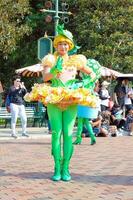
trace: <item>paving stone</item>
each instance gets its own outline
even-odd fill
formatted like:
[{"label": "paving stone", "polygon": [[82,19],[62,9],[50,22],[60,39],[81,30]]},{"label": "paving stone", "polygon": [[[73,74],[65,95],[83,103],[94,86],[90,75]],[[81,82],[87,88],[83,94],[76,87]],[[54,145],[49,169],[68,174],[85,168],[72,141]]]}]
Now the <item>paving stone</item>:
[{"label": "paving stone", "polygon": [[[10,138],[6,139],[2,136],[0,140],[0,200],[57,200],[55,199],[64,200],[133,200],[133,137],[126,136],[113,138],[97,138],[97,144],[93,146],[89,145],[90,139],[84,137],[81,145],[76,145],[74,153],[71,161],[70,170],[73,179],[69,182],[58,181],[60,182],[54,182],[50,179],[53,173],[53,159],[51,155],[51,135],[43,134],[46,135],[41,138],[41,136],[45,130],[37,128],[36,130],[36,138],[34,135],[30,138],[24,139],[20,137],[17,141]],[[40,130],[41,132],[37,138],[37,134]]]}]

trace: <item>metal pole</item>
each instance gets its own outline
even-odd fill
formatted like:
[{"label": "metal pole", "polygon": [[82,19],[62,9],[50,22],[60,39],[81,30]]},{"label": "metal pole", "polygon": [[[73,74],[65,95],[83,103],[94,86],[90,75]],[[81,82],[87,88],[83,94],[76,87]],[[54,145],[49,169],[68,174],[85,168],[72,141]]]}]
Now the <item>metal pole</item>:
[{"label": "metal pole", "polygon": [[58,27],[59,18],[60,18],[58,14],[59,8],[58,10],[59,5],[58,0],[56,0],[55,5],[55,12],[56,10],[54,19],[55,21],[55,36],[58,34],[56,30],[57,25]]},{"label": "metal pole", "polygon": [[59,1],[57,0],[55,0],[55,10],[40,9],[41,12],[55,13],[54,20],[54,26],[55,32],[55,36],[58,35],[57,31],[56,30],[57,25],[58,27],[59,19],[60,19],[59,14],[64,14],[71,15],[72,13],[71,12],[59,11]]}]

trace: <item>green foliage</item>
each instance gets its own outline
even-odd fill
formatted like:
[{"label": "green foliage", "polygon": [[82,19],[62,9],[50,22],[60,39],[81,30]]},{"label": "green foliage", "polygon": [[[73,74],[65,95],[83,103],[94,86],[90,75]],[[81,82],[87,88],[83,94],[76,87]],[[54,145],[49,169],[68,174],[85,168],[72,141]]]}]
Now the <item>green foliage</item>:
[{"label": "green foliage", "polygon": [[[102,65],[124,72],[129,73],[133,73],[133,44],[132,40],[133,28],[133,5],[132,0],[90,0],[77,0],[70,4],[73,10],[73,17],[70,26],[76,34],[76,38],[82,47],[81,49],[84,54],[89,58],[94,58],[99,61]],[[66,2],[71,2],[70,0]]]},{"label": "green foliage", "polygon": [[[39,9],[44,7],[44,0],[36,0],[32,1],[28,0],[21,1],[1,0],[0,7],[0,17],[1,15],[0,24],[0,79],[3,84],[4,88],[8,88],[11,83],[12,76],[15,74],[15,70],[19,68],[26,67],[39,62],[37,58],[37,40],[41,37],[43,37],[46,30],[48,30],[48,35],[51,29],[52,31],[53,24],[45,25],[45,14],[40,12]],[[27,78],[23,77],[23,79],[26,83],[26,86],[30,89],[34,82],[40,81],[40,78]]]},{"label": "green foliage", "polygon": [[[91,59],[92,58],[98,60],[100,64],[110,68],[115,69],[124,73],[133,73],[133,42],[132,38],[133,32],[133,5],[132,0],[69,0],[64,1],[69,4],[69,10],[72,14],[69,18],[70,24],[65,24],[65,28],[72,32],[77,44],[82,47],[79,51]],[[37,54],[37,41],[39,38],[44,36],[45,31],[47,31],[48,35],[54,35],[54,20],[50,23],[46,23],[45,20],[47,13],[40,12],[40,9],[44,8],[45,0],[13,0],[1,0],[0,5],[0,74],[0,78],[5,87],[8,87],[16,69],[38,63]],[[40,80],[33,78],[24,78],[26,86],[30,88],[33,83]],[[60,6],[63,1],[59,1]],[[54,10],[54,1],[52,1]],[[62,22],[61,18],[59,22]]]},{"label": "green foliage", "polygon": [[17,45],[17,42],[21,40],[24,36],[24,35],[28,35],[31,31],[31,30],[27,23],[26,19],[26,15],[30,14],[29,13],[29,2],[28,0],[18,1],[5,0],[1,0],[0,5],[0,47],[0,52],[5,56],[15,50]]}]

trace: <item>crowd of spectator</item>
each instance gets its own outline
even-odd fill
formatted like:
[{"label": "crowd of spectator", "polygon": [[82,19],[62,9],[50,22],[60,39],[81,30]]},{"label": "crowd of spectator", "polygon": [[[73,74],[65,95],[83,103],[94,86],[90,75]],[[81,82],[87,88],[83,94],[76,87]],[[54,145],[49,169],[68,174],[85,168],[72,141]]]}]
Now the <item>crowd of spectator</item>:
[{"label": "crowd of spectator", "polygon": [[[110,82],[106,81],[103,81],[100,85],[100,83],[97,84],[95,88],[95,92],[99,97],[99,113],[97,118],[95,119],[90,119],[90,121],[92,125],[94,133],[97,136],[104,136],[102,137],[111,136],[113,137],[118,136],[128,135],[132,136],[133,134],[133,90],[131,85],[130,84],[131,82],[127,79],[123,79],[125,80],[118,79],[118,82],[114,89],[112,93],[112,95],[110,95],[110,89],[109,91],[110,86]],[[86,127],[84,127],[82,135],[84,137],[89,135],[88,131],[87,131]]]},{"label": "crowd of spectator", "polygon": [[[99,106],[99,113],[96,119],[89,119],[93,128],[94,134],[97,136],[101,136],[105,137],[110,136],[117,136],[128,135],[133,136],[133,93],[132,82],[125,78],[126,79],[118,79],[116,85],[112,91],[111,85],[112,87],[112,83],[111,81],[107,81],[97,82],[94,90],[95,94],[98,98],[97,105],[98,108]],[[82,135],[83,137],[88,136],[89,136],[89,134],[85,126],[84,125]],[[50,124],[48,118],[47,111],[46,113],[46,119],[48,122],[48,129],[49,133],[51,133],[51,129]]]}]

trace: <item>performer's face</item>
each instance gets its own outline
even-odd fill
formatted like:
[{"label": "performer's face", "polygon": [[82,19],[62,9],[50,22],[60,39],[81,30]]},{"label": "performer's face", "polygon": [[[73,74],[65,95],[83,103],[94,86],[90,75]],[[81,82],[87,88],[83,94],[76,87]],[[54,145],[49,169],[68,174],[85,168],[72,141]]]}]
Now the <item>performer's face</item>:
[{"label": "performer's face", "polygon": [[62,56],[66,54],[67,54],[67,53],[69,49],[69,44],[66,42],[59,42],[57,46],[57,50],[60,55]]}]

